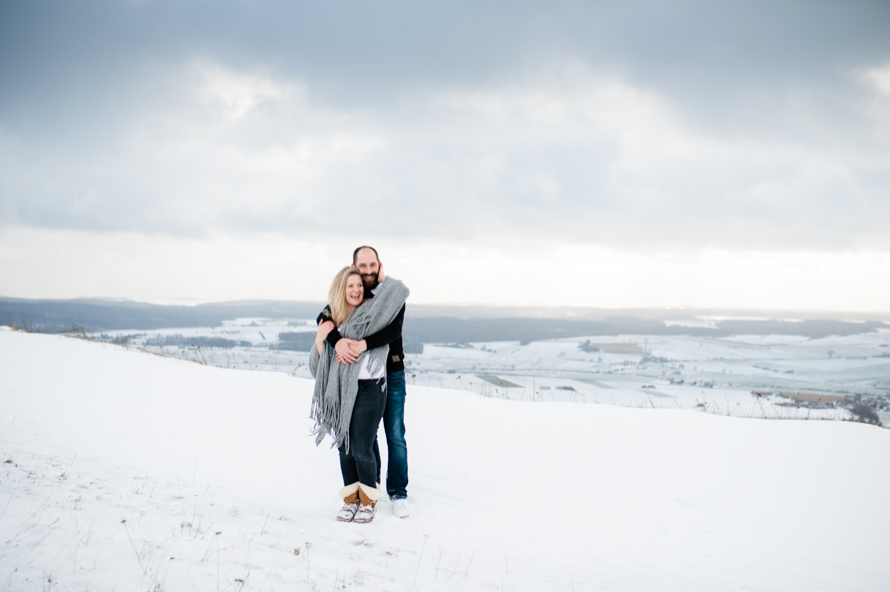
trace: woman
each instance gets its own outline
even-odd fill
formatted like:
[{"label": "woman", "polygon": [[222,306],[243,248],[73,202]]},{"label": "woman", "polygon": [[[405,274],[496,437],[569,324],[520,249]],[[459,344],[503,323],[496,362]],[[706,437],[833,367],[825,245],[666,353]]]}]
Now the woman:
[{"label": "woman", "polygon": [[319,324],[315,345],[310,352],[309,368],[316,380],[311,416],[316,422],[313,431],[318,445],[329,433],[339,450],[344,487],[339,492],[345,504],[336,517],[340,521],[369,522],[373,519],[380,492],[377,482],[378,469],[373,446],[386,401],[386,361],[389,345],[362,352],[354,364],[342,364],[335,359],[333,350],[325,341],[329,332],[337,325],[342,336],[359,341],[389,325],[400,311],[409,293],[401,281],[388,277],[381,283],[374,296],[366,301],[361,275],[357,268],[348,265],[337,273],[329,291],[330,320]]}]

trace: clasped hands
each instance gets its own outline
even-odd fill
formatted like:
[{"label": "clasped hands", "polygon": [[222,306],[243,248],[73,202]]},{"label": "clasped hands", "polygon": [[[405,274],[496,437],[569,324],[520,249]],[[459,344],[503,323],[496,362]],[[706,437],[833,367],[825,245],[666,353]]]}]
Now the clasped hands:
[{"label": "clasped hands", "polygon": [[350,364],[356,362],[360,354],[368,349],[365,339],[358,341],[346,338],[342,338],[335,344],[336,358],[337,361],[344,364]]},{"label": "clasped hands", "polygon": [[[336,356],[337,361],[344,364],[348,364],[356,362],[360,354],[367,350],[367,344],[365,340],[358,341],[346,338],[341,338],[335,346]],[[320,352],[324,341],[335,326],[332,321],[325,321],[319,324],[316,340]]]}]

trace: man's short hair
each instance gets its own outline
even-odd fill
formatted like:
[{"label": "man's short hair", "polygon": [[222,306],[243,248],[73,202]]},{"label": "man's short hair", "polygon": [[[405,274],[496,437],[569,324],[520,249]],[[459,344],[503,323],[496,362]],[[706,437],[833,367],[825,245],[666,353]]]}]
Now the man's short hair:
[{"label": "man's short hair", "polygon": [[355,265],[358,253],[364,249],[368,249],[374,252],[376,260],[379,262],[379,256],[375,248],[365,245],[356,248],[353,254],[353,265]]}]

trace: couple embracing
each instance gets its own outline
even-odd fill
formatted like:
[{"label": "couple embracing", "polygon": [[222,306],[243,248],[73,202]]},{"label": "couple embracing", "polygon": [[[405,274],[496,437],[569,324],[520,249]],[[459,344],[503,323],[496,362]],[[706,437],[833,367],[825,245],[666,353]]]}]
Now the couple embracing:
[{"label": "couple embracing", "polygon": [[408,289],[401,281],[385,276],[377,251],[368,245],[355,249],[352,264],[337,272],[329,290],[328,305],[319,317],[315,343],[310,352],[309,368],[316,381],[311,411],[317,445],[329,434],[338,448],[344,487],[339,491],[344,504],[337,516],[338,521],[367,523],[373,520],[382,491],[380,484],[381,461],[377,441],[378,427],[382,418],[387,439],[388,461],[386,488],[396,517],[407,517],[409,512],[406,502],[408,481],[404,418],[405,389],[404,356],[401,335]]}]

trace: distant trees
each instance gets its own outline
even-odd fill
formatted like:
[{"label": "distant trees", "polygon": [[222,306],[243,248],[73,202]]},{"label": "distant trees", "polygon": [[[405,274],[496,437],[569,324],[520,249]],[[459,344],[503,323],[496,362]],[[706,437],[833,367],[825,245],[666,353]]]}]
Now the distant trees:
[{"label": "distant trees", "polygon": [[163,344],[170,346],[193,347],[211,347],[215,348],[228,349],[240,346],[249,346],[251,342],[243,341],[239,341],[218,337],[195,336],[187,337],[176,335],[163,336]]},{"label": "distant trees", "polygon": [[593,345],[588,338],[584,343],[579,344],[579,349],[587,353],[600,352],[601,350],[600,348]]}]

